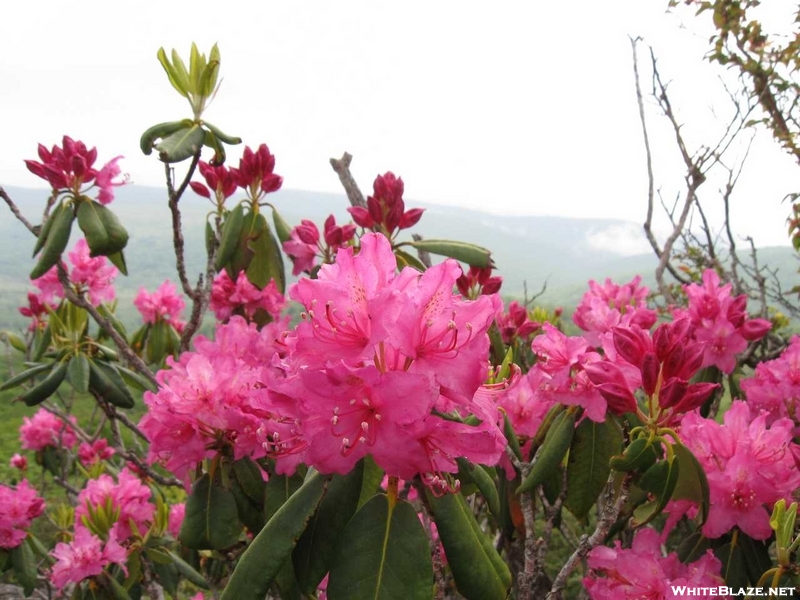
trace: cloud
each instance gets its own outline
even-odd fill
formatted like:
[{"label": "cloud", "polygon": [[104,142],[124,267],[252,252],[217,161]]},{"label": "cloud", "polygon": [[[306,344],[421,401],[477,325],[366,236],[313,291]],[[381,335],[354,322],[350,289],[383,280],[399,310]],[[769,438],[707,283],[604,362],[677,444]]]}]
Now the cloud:
[{"label": "cloud", "polygon": [[610,252],[622,256],[631,256],[650,252],[651,250],[641,226],[635,223],[624,223],[614,224],[598,229],[593,229],[588,232],[586,241],[588,246],[591,250]]}]

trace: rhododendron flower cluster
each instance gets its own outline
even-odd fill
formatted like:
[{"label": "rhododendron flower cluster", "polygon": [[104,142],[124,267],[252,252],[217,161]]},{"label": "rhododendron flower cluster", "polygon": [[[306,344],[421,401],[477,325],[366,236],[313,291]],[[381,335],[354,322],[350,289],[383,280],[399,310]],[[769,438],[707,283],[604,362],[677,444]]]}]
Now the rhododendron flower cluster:
[{"label": "rhododendron flower cluster", "polygon": [[76,195],[83,195],[95,186],[99,189],[97,200],[102,204],[109,204],[114,199],[113,188],[127,183],[127,177],[117,179],[121,171],[117,163],[123,156],[116,156],[98,170],[94,168],[97,157],[96,147],[89,150],[83,142],[74,140],[66,135],[62,139],[62,147],[54,145],[50,151],[40,143],[38,147],[38,156],[41,161],[25,160],[26,166],[32,173],[48,182],[54,191],[69,191]]},{"label": "rhododendron flower cluster", "polygon": [[50,574],[50,580],[56,588],[62,589],[71,583],[78,583],[88,578],[100,575],[107,565],[117,563],[127,572],[124,566],[127,559],[127,553],[117,540],[116,536],[112,534],[105,542],[93,534],[86,528],[76,528],[74,539],[69,543],[58,543],[50,554],[56,559]]},{"label": "rhododendron flower cluster", "polygon": [[360,206],[347,208],[356,224],[364,228],[382,232],[388,236],[392,236],[396,231],[412,227],[420,220],[424,209],[413,209],[405,210],[405,204],[403,199],[404,185],[402,179],[397,177],[391,171],[382,175],[377,176],[373,184],[373,195],[368,197],[366,201],[366,208]]},{"label": "rhododendron flower cluster", "polygon": [[474,299],[481,295],[487,295],[497,293],[502,285],[502,277],[498,276],[492,276],[493,267],[490,266],[482,268],[474,266],[470,266],[467,272],[462,274],[456,281],[456,285],[460,293],[467,299]]},{"label": "rhododendron flower cluster", "polygon": [[498,394],[498,404],[507,414],[515,432],[519,436],[533,437],[537,432],[547,413],[555,403],[552,393],[548,393],[547,376],[543,370],[534,368],[522,375],[514,374],[507,383],[507,387]]},{"label": "rhododendron flower cluster", "polygon": [[334,216],[330,215],[324,223],[324,246],[322,242],[319,230],[311,220],[302,220],[301,224],[292,229],[290,239],[283,243],[283,249],[293,262],[293,275],[298,275],[305,271],[310,272],[316,265],[317,256],[325,263],[332,262],[337,250],[351,243],[355,234],[356,228],[352,223],[341,226],[337,225]]},{"label": "rhododendron flower cluster", "polygon": [[[358,255],[350,248],[339,250],[335,264],[322,266],[316,280],[302,279],[290,291],[290,297],[305,305],[305,318],[287,342],[292,349],[291,361],[304,367],[286,380],[278,390],[297,400],[308,445],[306,462],[322,472],[348,473],[359,459],[369,454],[388,474],[409,480],[419,473],[434,488],[447,488],[442,472],[456,472],[455,457],[463,456],[478,463],[495,464],[506,442],[497,426],[496,406],[482,401],[476,393],[487,375],[488,330],[501,303],[494,294],[469,302],[453,294],[453,287],[462,270],[452,259],[421,273],[409,267],[396,274],[396,260],[385,235],[363,235]],[[481,423],[475,426],[435,416],[434,411],[453,413],[464,419],[473,414]]]},{"label": "rhododendron flower cluster", "polygon": [[28,302],[28,306],[19,307],[19,312],[24,316],[32,319],[28,327],[29,331],[35,331],[43,328],[47,325],[48,306],[51,310],[55,310],[56,306],[43,301],[41,295],[30,292],[27,294]]},{"label": "rhododendron flower cluster", "polygon": [[171,536],[177,539],[180,533],[181,528],[185,515],[185,503],[182,502],[171,505],[170,508],[168,520],[168,531]]},{"label": "rhododendron flower cluster", "polygon": [[[131,521],[135,524],[142,533],[146,531],[153,520],[155,505],[150,502],[151,490],[135,475],[126,468],[121,470],[116,480],[111,476],[106,474],[100,475],[97,479],[89,480],[78,496],[75,512],[75,522],[81,524],[83,518],[90,519],[89,508],[106,507],[110,505],[112,510],[119,511],[115,526],[115,531],[118,540],[122,541],[131,536]],[[79,529],[82,525],[77,525],[75,529]]]},{"label": "rhododendron flower cluster", "polygon": [[238,314],[252,320],[258,310],[262,309],[274,319],[278,319],[286,303],[285,299],[272,280],[261,290],[249,281],[245,272],[240,270],[235,283],[224,269],[215,277],[212,288],[209,306],[218,321],[225,322],[234,314]]},{"label": "rhododendron flower cluster", "polygon": [[725,373],[731,373],[736,365],[736,356],[746,350],[748,342],[757,341],[766,335],[771,328],[771,323],[765,319],[748,319],[746,310],[747,298],[744,294],[736,297],[731,296],[732,284],[720,285],[720,278],[714,270],[708,269],[702,275],[703,285],[694,284],[683,286],[689,301],[688,310],[678,309],[673,310],[676,318],[686,316],[691,319],[695,339],[706,343],[702,367],[714,365]]},{"label": "rhododendron flower cluster", "polygon": [[252,201],[257,201],[266,194],[277,191],[281,186],[283,181],[281,176],[274,174],[275,156],[271,154],[266,144],[261,144],[257,150],[253,151],[249,146],[245,147],[238,168],[228,168],[223,165],[211,165],[203,161],[199,162],[198,167],[208,186],[196,181],[190,183],[191,187],[196,194],[210,199],[213,193],[218,204],[222,204],[224,200],[232,195],[237,187],[244,189]]},{"label": "rhododendron flower cluster", "polygon": [[168,369],[158,372],[159,392],[145,392],[144,401],[149,410],[138,425],[151,441],[147,460],[160,463],[180,478],[184,478],[192,467],[206,458],[215,456],[220,451],[229,450],[236,459],[246,456],[256,458],[265,455],[266,429],[293,428],[294,418],[284,419],[272,405],[263,382],[272,377],[272,360],[279,360],[285,352],[278,339],[286,322],[272,323],[259,330],[240,317],[234,315],[227,324],[218,327],[214,341],[199,337],[194,341],[195,351],[183,353],[178,361],[167,357]]},{"label": "rhododendron flower cluster", "polygon": [[116,454],[116,450],[108,445],[108,441],[104,438],[100,438],[91,443],[85,442],[81,443],[78,450],[78,456],[81,462],[85,465],[90,465],[102,461],[108,460]]},{"label": "rhododendron flower cluster", "polygon": [[223,165],[212,165],[204,161],[199,161],[198,166],[199,171],[206,181],[208,186],[196,181],[191,181],[190,185],[193,191],[199,195],[210,199],[213,192],[217,204],[223,204],[226,199],[235,193],[237,186],[236,171]]},{"label": "rhododendron flower cluster", "polygon": [[178,329],[182,328],[181,314],[185,306],[185,301],[182,295],[178,293],[176,285],[168,280],[165,280],[154,293],[150,293],[142,286],[134,299],[134,304],[141,314],[144,324],[154,324],[158,321],[168,321]]},{"label": "rhododendron flower cluster", "polygon": [[800,437],[800,337],[794,336],[789,345],[777,359],[760,363],[757,367],[753,377],[742,380],[740,385],[747,398],[747,403],[754,419],[763,411],[767,413],[766,422],[768,426],[779,418],[789,418],[795,423],[794,436]]},{"label": "rhododendron flower cluster", "polygon": [[[706,473],[710,490],[710,508],[708,518],[702,530],[707,538],[718,538],[737,526],[754,539],[767,539],[772,533],[769,520],[773,504],[782,498],[791,503],[792,494],[800,485],[800,475],[794,459],[798,449],[792,440],[793,423],[787,419],[778,419],[767,429],[765,413],[752,419],[750,410],[744,402],[735,401],[725,414],[723,425],[694,413],[687,414],[681,423],[680,437],[697,458]],[[672,507],[672,521],[676,520],[682,510],[688,509],[686,501]]]},{"label": "rhododendron flower cluster", "polygon": [[[86,240],[82,238],[77,241],[73,250],[68,255],[73,268],[69,270],[68,278],[77,294],[86,293],[92,305],[97,306],[104,302],[112,302],[115,298],[115,290],[113,286],[113,281],[120,272],[102,256],[92,258]],[[58,278],[57,266],[55,266],[37,279],[33,280],[33,284],[42,291],[39,298],[41,303],[52,304],[55,299],[60,299],[64,297],[64,290]]]},{"label": "rhododendron flower cluster", "polygon": [[9,462],[10,467],[17,469],[21,471],[25,471],[28,466],[28,462],[26,457],[16,452],[11,458]]},{"label": "rhododendron flower cluster", "polygon": [[531,321],[527,309],[516,301],[512,301],[509,305],[507,312],[498,314],[496,321],[504,343],[508,345],[513,344],[515,340],[527,340],[531,334],[541,328],[541,324],[535,321]]},{"label": "rhododendron flower cluster", "polygon": [[695,562],[683,565],[675,552],[663,557],[659,533],[650,527],[636,531],[631,548],[624,550],[618,540],[613,548],[598,545],[588,553],[588,565],[591,570],[583,583],[592,600],[651,599],[677,598],[673,591],[673,586],[686,586],[690,588],[709,587],[717,588],[725,583],[720,575],[721,564],[710,549]]},{"label": "rhododendron flower cluster", "polygon": [[[59,447],[72,448],[78,440],[72,428],[59,418],[44,409],[40,409],[32,418],[23,417],[23,422],[19,430],[22,448],[28,450],[39,451],[49,447]],[[74,416],[70,418],[73,423],[77,423]]]},{"label": "rhododendron flower cluster", "polygon": [[44,513],[45,503],[36,490],[30,486],[27,480],[23,480],[14,488],[0,483],[0,549],[11,549],[20,545],[25,539],[27,535],[26,531],[30,526],[32,520]]},{"label": "rhododendron flower cluster", "polygon": [[615,326],[626,326],[634,324],[644,329],[648,329],[658,320],[655,311],[648,309],[646,303],[648,288],[640,285],[641,278],[637,275],[633,280],[623,285],[614,284],[610,278],[602,286],[593,280],[589,281],[589,291],[585,293],[573,315],[574,322],[585,332],[584,336],[593,347],[601,346],[600,334],[607,333]]}]

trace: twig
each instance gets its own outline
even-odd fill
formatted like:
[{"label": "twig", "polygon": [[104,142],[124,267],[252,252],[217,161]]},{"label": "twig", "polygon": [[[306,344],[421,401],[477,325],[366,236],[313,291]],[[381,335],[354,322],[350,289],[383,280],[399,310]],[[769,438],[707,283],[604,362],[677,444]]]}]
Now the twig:
[{"label": "twig", "polygon": [[39,228],[32,225],[21,213],[19,209],[1,185],[0,188],[0,195],[7,204],[14,215],[33,235],[38,237],[39,233]]},{"label": "twig", "polygon": [[177,190],[173,187],[172,176],[172,168],[169,163],[165,163],[165,172],[169,201],[169,206],[172,217],[173,233],[173,242],[176,259],[176,266],[181,284],[184,292],[190,299],[195,300],[195,291],[189,283],[186,273],[184,247],[184,240],[182,231],[181,214],[178,205],[179,201],[190,181],[198,164],[202,152],[199,148],[193,156],[192,161],[182,183]]},{"label": "twig", "polygon": [[366,207],[366,202],[364,197],[350,171],[349,167],[353,158],[349,153],[345,152],[340,159],[331,158],[330,163],[333,169],[337,174],[344,189],[350,203],[354,207]]}]

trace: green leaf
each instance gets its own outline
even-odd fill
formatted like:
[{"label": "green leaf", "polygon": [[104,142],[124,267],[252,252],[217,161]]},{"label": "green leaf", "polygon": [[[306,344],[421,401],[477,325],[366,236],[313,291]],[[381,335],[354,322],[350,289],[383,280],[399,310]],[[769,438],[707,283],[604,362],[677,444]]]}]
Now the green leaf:
[{"label": "green leaf", "polygon": [[258,214],[255,219],[254,228],[254,235],[249,242],[249,246],[253,253],[253,257],[248,266],[246,272],[248,280],[260,289],[264,288],[270,280],[274,280],[277,288],[282,294],[285,290],[285,274],[281,250],[262,214]]},{"label": "green leaf", "polygon": [[359,461],[354,469],[346,476],[336,475],[331,479],[324,497],[293,552],[292,559],[295,574],[301,590],[306,594],[312,594],[329,570],[334,557],[334,551],[345,527],[356,512],[363,481],[364,469],[363,461]]},{"label": "green leaf", "polygon": [[614,470],[624,472],[629,472],[637,470],[645,470],[655,463],[658,457],[655,447],[646,437],[634,439],[623,452],[622,455],[613,456],[610,461],[610,465]]},{"label": "green leaf", "polygon": [[706,521],[710,507],[709,486],[705,472],[694,454],[683,444],[675,444],[673,448],[675,455],[680,461],[681,467],[676,485],[672,495],[674,500],[689,500],[695,503],[699,508],[696,519],[698,526],[702,526]]},{"label": "green leaf", "polygon": [[30,596],[38,584],[36,559],[30,546],[25,539],[23,543],[11,550],[11,563],[18,583],[22,586],[25,596]]},{"label": "green leaf", "polygon": [[448,494],[438,498],[428,491],[427,496],[442,544],[455,580],[459,593],[469,600],[505,600],[511,581],[511,575],[506,564],[498,554],[489,538],[483,533],[467,503],[461,494]]},{"label": "green leaf", "polygon": [[112,309],[105,303],[101,303],[97,308],[98,312],[110,322],[113,329],[122,337],[127,340],[127,331],[124,325],[116,316]]},{"label": "green leaf", "polygon": [[653,465],[642,475],[637,484],[639,488],[652,494],[655,499],[640,506],[634,510],[633,519],[634,526],[638,527],[649,522],[661,513],[671,499],[679,477],[680,469],[680,462],[676,455],[671,462],[665,459]]},{"label": "green leaf", "polygon": [[405,243],[419,250],[426,251],[434,254],[447,256],[476,267],[483,268],[490,266],[494,266],[491,256],[491,252],[483,247],[463,242],[443,240],[420,240]]},{"label": "green leaf", "polygon": [[35,257],[38,252],[42,249],[52,227],[54,220],[50,214],[46,219],[41,225],[41,228],[31,257]]},{"label": "green leaf", "polygon": [[140,148],[145,155],[151,155],[156,140],[165,138],[179,130],[187,127],[191,127],[192,121],[188,119],[183,119],[185,120],[160,123],[149,128],[143,133],[140,139]]},{"label": "green leaf", "polygon": [[17,386],[38,374],[51,369],[53,365],[51,362],[46,364],[38,364],[8,379],[0,385],[0,392]]},{"label": "green leaf", "polygon": [[118,407],[127,409],[133,407],[135,403],[133,396],[114,366],[106,362],[97,360],[89,359],[90,380],[89,381],[89,390],[104,400]]},{"label": "green leaf", "polygon": [[770,540],[755,540],[744,533],[740,531],[737,537],[738,545],[741,549],[748,578],[751,584],[756,584],[763,573],[773,566],[770,554]]},{"label": "green leaf", "polygon": [[52,331],[53,323],[51,322],[44,330],[43,332],[37,331],[34,338],[34,344],[32,358],[33,361],[39,361],[48,349],[52,340]]},{"label": "green leaf", "polygon": [[303,478],[296,474],[292,476],[280,475],[272,475],[265,486],[264,505],[264,510],[265,520],[269,521],[274,515],[303,484]]},{"label": "green leaf", "polygon": [[411,254],[397,248],[393,251],[398,261],[398,268],[401,269],[406,266],[411,267],[423,273],[426,269],[425,265],[416,257]]},{"label": "green leaf", "polygon": [[199,573],[188,563],[175,553],[167,549],[163,549],[171,558],[175,566],[180,574],[193,584],[203,589],[211,589],[205,578]]},{"label": "green leaf", "polygon": [[557,416],[550,427],[545,438],[533,468],[517,490],[518,494],[532,489],[541,484],[544,479],[553,475],[569,448],[575,432],[575,412],[567,410]]},{"label": "green leaf", "polygon": [[[306,480],[300,489],[281,506],[255,538],[241,557],[222,595],[220,600],[263,600],[271,584],[282,568],[322,498],[327,484],[326,478],[316,472]],[[187,501],[187,518],[189,513]]]},{"label": "green leaf", "polygon": [[744,587],[747,588],[750,583],[748,579],[746,566],[742,549],[739,545],[729,542],[715,549],[714,554],[719,559],[722,564],[721,574],[727,586],[737,589]]},{"label": "green leaf", "polygon": [[578,425],[570,448],[567,466],[567,490],[565,505],[577,518],[583,519],[594,504],[605,486],[611,470],[609,463],[611,456],[618,451],[622,443],[621,431],[615,422],[609,417],[604,422],[598,423],[586,418]]},{"label": "green leaf", "polygon": [[504,434],[512,451],[518,460],[522,461],[522,455],[519,441],[513,429],[513,426],[507,413],[503,410],[502,412],[504,420]]},{"label": "green leaf", "polygon": [[205,138],[205,132],[198,124],[194,124],[190,127],[180,129],[165,138],[155,146],[159,153],[159,157],[163,162],[170,163],[175,163],[180,162],[195,155],[203,146]]},{"label": "green leaf", "polygon": [[247,496],[253,501],[259,504],[263,504],[265,491],[265,482],[262,475],[263,471],[253,460],[246,456],[232,463],[234,476]]},{"label": "green leaf", "polygon": [[227,213],[221,229],[221,239],[216,258],[215,265],[216,270],[219,271],[223,269],[231,259],[235,251],[241,235],[244,222],[244,207],[241,202],[234,209]]},{"label": "green leaf", "polygon": [[127,232],[113,212],[101,204],[89,199],[80,201],[77,212],[78,224],[85,235],[87,243],[90,249],[90,257],[107,256],[121,251],[127,244],[129,236]]},{"label": "green leaf", "polygon": [[187,547],[193,549],[222,549],[230,547],[238,541],[242,531],[242,525],[238,517],[235,499],[230,491],[224,488],[217,482],[212,482],[207,472],[195,483],[185,506],[185,516],[178,539]]},{"label": "green leaf", "polygon": [[71,384],[76,391],[80,393],[87,393],[89,388],[90,371],[88,357],[80,351],[70,358],[68,368],[68,376]]},{"label": "green leaf", "polygon": [[49,397],[55,392],[66,377],[67,369],[67,362],[58,362],[53,364],[53,368],[46,378],[16,399],[22,401],[28,406],[34,406],[39,404]]},{"label": "green leaf", "polygon": [[358,511],[345,529],[337,546],[330,572],[327,595],[330,600],[363,600],[416,599],[423,600],[433,598],[433,571],[429,547],[426,534],[413,507],[406,501],[390,502],[386,495],[381,494],[374,497]]},{"label": "green leaf", "polygon": [[173,597],[177,597],[179,580],[179,575],[178,570],[175,564],[165,565],[155,563],[151,566],[155,572],[162,587]]},{"label": "green leaf", "polygon": [[231,136],[223,132],[217,127],[207,121],[203,121],[203,125],[210,131],[222,142],[229,145],[236,145],[241,143],[242,139],[237,136]]},{"label": "green leaf", "polygon": [[362,480],[362,485],[357,507],[360,508],[378,492],[384,476],[384,470],[376,463],[372,457],[368,455],[362,461],[364,470]]},{"label": "green leaf", "polygon": [[169,338],[169,324],[162,320],[159,320],[152,324],[149,333],[147,343],[147,359],[149,363],[159,363],[164,359],[168,352]]},{"label": "green leaf", "polygon": [[283,218],[277,210],[273,206],[272,210],[273,222],[278,239],[282,244],[291,239],[291,228],[287,222]]},{"label": "green leaf", "polygon": [[0,331],[0,338],[5,338],[12,347],[20,352],[25,353],[27,352],[27,347],[24,341],[17,335],[11,332],[7,331]]},{"label": "green leaf", "polygon": [[205,97],[210,97],[213,93],[215,89],[220,66],[220,62],[211,60],[206,65],[201,74],[198,87],[198,94]]},{"label": "green leaf", "polygon": [[189,82],[185,72],[185,66],[182,72],[177,70],[170,62],[163,47],[158,50],[157,56],[160,63],[164,69],[173,87],[184,97],[188,97]]},{"label": "green leaf", "polygon": [[119,251],[108,255],[106,257],[123,275],[127,276],[128,274],[126,262],[123,251]]},{"label": "green leaf", "polygon": [[214,155],[210,161],[209,161],[212,166],[216,166],[224,164],[227,157],[225,149],[223,145],[213,132],[206,130],[204,145],[214,151]]},{"label": "green leaf", "polygon": [[241,522],[251,533],[256,534],[262,529],[266,522],[264,518],[263,503],[263,498],[259,501],[254,501],[244,492],[240,483],[235,479],[229,482],[229,489],[235,499],[238,517]]},{"label": "green leaf", "polygon": [[43,247],[39,260],[30,274],[30,279],[37,279],[43,275],[58,262],[69,241],[72,225],[75,215],[71,204],[65,200],[53,212],[49,218],[54,221]]},{"label": "green leaf", "polygon": [[497,518],[500,516],[500,500],[494,478],[480,465],[475,464],[465,458],[457,458],[456,460],[459,467],[459,475],[468,477],[468,481],[475,484],[485,500],[490,512]]}]

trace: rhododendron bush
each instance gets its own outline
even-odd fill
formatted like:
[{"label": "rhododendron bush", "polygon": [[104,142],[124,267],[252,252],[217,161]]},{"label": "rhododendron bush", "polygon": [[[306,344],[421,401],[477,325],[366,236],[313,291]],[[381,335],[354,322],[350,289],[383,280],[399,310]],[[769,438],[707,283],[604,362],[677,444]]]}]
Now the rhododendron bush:
[{"label": "rhododendron bush", "polygon": [[[113,214],[113,187],[125,184],[118,156],[96,169],[98,150],[67,136],[26,165],[52,187],[41,225],[19,218],[33,235],[32,290],[21,312],[31,320],[25,333],[3,335],[24,357],[24,367],[0,384],[32,409],[19,431],[21,453],[9,459],[16,479],[0,487],[0,568],[29,595],[39,588],[73,598],[218,597],[225,599],[302,598],[559,598],[584,590],[592,598],[669,598],[673,585],[742,587],[793,585],[799,448],[796,442],[800,339],[748,372],[742,358],[756,356],[773,323],[748,313],[747,299],[710,268],[683,287],[680,305],[657,303],[638,277],[625,284],[591,282],[572,319],[580,334],[569,335],[560,314],[501,299],[502,284],[488,250],[462,241],[429,240],[405,230],[424,230],[424,212],[404,205],[404,180],[390,172],[377,176],[365,201],[348,174],[349,156],[333,163],[349,192],[351,223],[286,223],[268,196],[284,183],[268,145],[246,146],[237,162],[226,154],[241,141],[202,119],[208,100],[216,93],[220,56],[215,46],[206,58],[193,46],[188,69],[177,53],[157,55],[173,87],[191,103],[192,118],[157,124],[142,135],[141,149],[167,164],[167,206],[173,221],[177,275],[154,290],[140,289],[134,302],[143,323],[131,334],[115,316],[115,278],[126,275],[124,224]],[[207,266],[195,283],[186,271],[179,202],[189,188],[212,204],[206,227]],[[71,412],[77,402],[93,402],[102,416],[99,428],[80,422]],[[37,488],[47,481],[63,488],[64,495],[42,497]],[[197,334],[206,313],[217,319],[210,335]],[[182,180],[173,180],[173,168],[187,164]],[[144,405],[142,418],[129,417],[131,407]],[[286,262],[298,280],[287,284]]]}]

